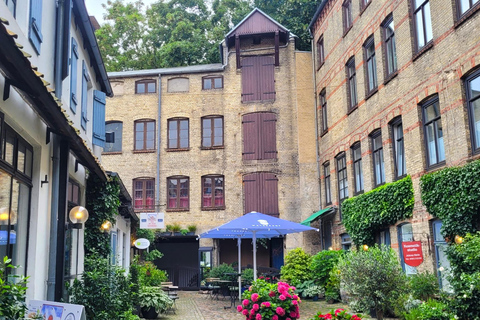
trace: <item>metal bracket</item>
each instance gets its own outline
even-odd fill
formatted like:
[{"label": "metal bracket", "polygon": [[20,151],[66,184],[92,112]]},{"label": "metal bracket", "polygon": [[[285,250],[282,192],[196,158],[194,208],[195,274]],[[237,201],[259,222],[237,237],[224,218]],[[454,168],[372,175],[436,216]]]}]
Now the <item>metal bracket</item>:
[{"label": "metal bracket", "polygon": [[48,145],[49,144],[51,140],[51,136],[52,130],[51,131],[50,127],[47,127],[46,136],[46,145]]},{"label": "metal bracket", "polygon": [[45,179],[42,181],[41,182],[41,187],[43,187],[43,184],[46,184],[44,183],[48,184],[49,183],[47,175],[45,175]]}]

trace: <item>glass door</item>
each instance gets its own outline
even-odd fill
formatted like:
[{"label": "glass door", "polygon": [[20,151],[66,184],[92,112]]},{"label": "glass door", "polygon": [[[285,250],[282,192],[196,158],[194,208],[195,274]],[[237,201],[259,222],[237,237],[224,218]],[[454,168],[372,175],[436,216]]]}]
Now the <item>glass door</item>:
[{"label": "glass door", "polygon": [[212,266],[212,252],[213,248],[211,247],[203,247],[199,248],[199,275],[200,285],[201,285],[205,282],[205,278],[207,278]]}]

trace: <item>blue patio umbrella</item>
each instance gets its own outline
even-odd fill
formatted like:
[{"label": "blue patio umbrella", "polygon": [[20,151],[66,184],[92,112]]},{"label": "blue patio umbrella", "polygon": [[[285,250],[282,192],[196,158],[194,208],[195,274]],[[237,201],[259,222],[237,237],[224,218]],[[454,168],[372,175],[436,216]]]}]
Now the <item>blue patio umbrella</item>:
[{"label": "blue patio umbrella", "polygon": [[[213,229],[201,234],[199,238],[230,239],[237,239],[238,245],[238,273],[241,274],[241,238],[252,239],[253,243],[253,260],[254,280],[257,279],[256,252],[256,238],[271,238],[283,236],[287,234],[313,230],[319,231],[320,230],[308,226],[256,212],[251,212]],[[241,276],[239,276],[239,293],[241,289]]]}]

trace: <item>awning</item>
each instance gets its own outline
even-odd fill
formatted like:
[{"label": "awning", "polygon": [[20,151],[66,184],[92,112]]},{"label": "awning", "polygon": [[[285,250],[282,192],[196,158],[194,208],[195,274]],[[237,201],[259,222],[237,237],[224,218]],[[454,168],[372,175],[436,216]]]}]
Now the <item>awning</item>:
[{"label": "awning", "polygon": [[313,214],[309,217],[300,223],[303,225],[310,226],[311,222],[312,222],[321,217],[329,214],[334,212],[335,211],[335,207],[330,207],[323,209]]}]

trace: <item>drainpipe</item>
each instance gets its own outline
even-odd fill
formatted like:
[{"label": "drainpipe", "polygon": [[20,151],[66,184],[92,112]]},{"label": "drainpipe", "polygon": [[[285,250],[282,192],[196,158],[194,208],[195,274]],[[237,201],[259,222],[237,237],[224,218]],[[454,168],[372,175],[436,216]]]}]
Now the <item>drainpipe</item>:
[{"label": "drainpipe", "polygon": [[54,72],[55,82],[55,96],[59,99],[61,99],[62,91],[62,65],[63,41],[64,31],[63,27],[64,15],[64,0],[58,0],[57,4],[56,19],[56,25],[55,48],[55,65],[54,63],[55,68]]},{"label": "drainpipe", "polygon": [[156,195],[158,211],[160,211],[160,202],[161,204],[160,197],[160,161],[161,139],[161,86],[161,74],[159,74],[158,77],[158,103],[157,128],[157,157],[156,180]]}]

